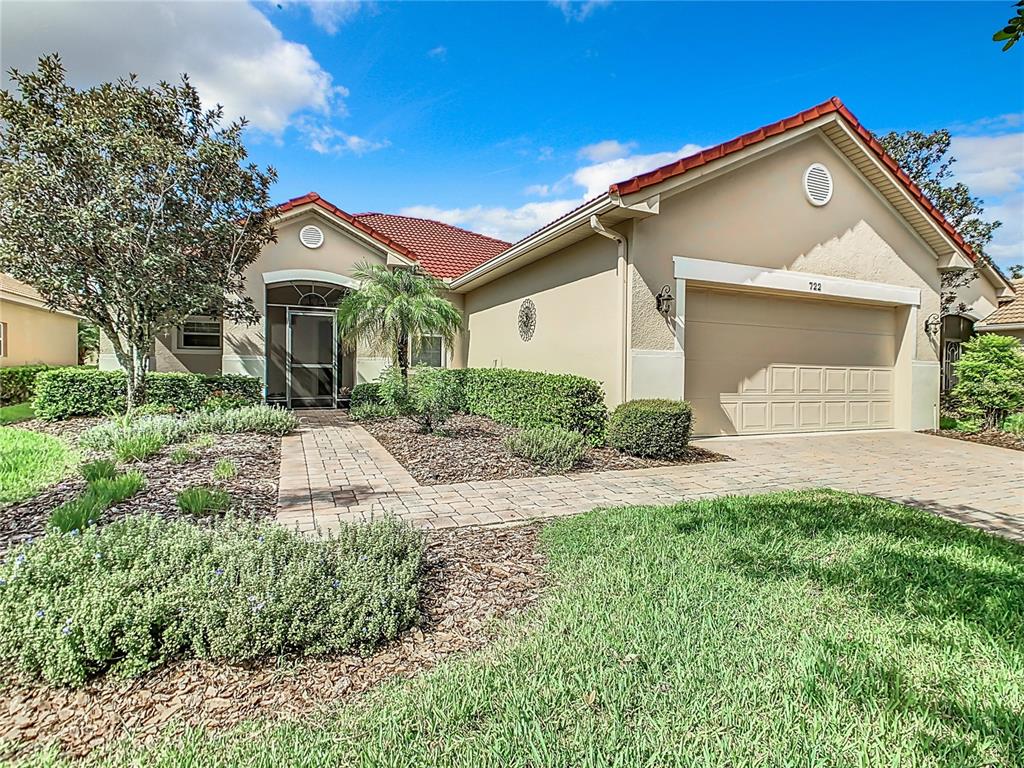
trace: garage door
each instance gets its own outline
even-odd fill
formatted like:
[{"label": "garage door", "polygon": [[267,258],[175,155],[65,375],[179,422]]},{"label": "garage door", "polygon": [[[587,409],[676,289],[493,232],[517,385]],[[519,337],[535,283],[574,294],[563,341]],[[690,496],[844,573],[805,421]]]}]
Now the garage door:
[{"label": "garage door", "polygon": [[694,405],[695,434],[706,435],[891,428],[893,424],[893,366],[896,354],[894,309],[834,301],[787,298],[771,295],[688,287],[685,305],[685,397]]}]

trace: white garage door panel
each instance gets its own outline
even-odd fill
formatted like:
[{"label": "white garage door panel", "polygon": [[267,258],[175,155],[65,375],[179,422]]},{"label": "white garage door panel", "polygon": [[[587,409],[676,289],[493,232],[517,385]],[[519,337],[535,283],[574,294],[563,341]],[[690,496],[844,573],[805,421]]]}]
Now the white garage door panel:
[{"label": "white garage door panel", "polygon": [[893,361],[895,357],[895,318],[893,309],[700,289],[689,289],[686,298],[686,397],[694,406],[696,434],[732,434],[887,428],[893,427]]}]

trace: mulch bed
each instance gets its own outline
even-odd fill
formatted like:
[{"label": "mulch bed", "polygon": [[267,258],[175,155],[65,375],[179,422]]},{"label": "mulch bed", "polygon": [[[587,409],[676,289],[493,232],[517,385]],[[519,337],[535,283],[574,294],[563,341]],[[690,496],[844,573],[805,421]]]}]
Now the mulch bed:
[{"label": "mulch bed", "polygon": [[[147,461],[125,466],[120,469],[139,469],[146,476],[147,486],[136,495],[105,511],[98,522],[103,525],[129,513],[152,512],[168,519],[187,519],[194,522],[211,522],[179,511],[176,502],[176,492],[193,485],[202,484],[224,489],[232,495],[232,513],[251,520],[272,519],[276,514],[280,451],[280,438],[244,433],[215,436],[213,447],[205,448],[185,443],[198,456],[195,460],[182,464],[174,463],[169,456],[177,446],[168,446]],[[76,474],[44,490],[35,497],[0,509],[0,552],[28,539],[42,535],[53,508],[80,495],[85,488],[85,482]],[[76,422],[86,421],[88,427],[99,420],[70,420],[66,422],[41,422],[41,430],[53,433],[62,427],[64,439],[73,443],[84,427]],[[238,467],[234,479],[212,481],[213,466],[221,459],[230,459]],[[25,421],[20,427],[34,423]]]},{"label": "mulch bed", "polygon": [[922,430],[922,434],[928,434],[1003,448],[1020,451],[1024,451],[1024,436],[1018,435],[1000,430],[984,430],[972,433],[964,432],[957,430],[943,430]]},{"label": "mulch bed", "polygon": [[[508,451],[503,444],[504,438],[518,430],[483,417],[457,414],[447,422],[442,434],[422,434],[413,421],[406,419],[377,419],[358,422],[422,485],[430,485],[532,477],[551,473]],[[672,461],[651,460],[628,456],[610,448],[592,448],[582,463],[568,474],[615,470],[629,470],[680,464],[702,463],[729,460],[726,456],[691,445],[682,458]]]},{"label": "mulch bed", "polygon": [[421,620],[393,643],[366,657],[346,656],[324,659],[281,659],[246,668],[196,661],[175,662],[134,681],[97,680],[78,690],[50,688],[16,681],[0,694],[0,739],[22,754],[49,742],[57,742],[65,753],[79,757],[127,736],[147,743],[166,730],[189,725],[218,730],[255,717],[275,718],[299,715],[323,704],[361,693],[387,679],[411,677],[428,669],[447,656],[480,647],[495,634],[494,620],[519,612],[536,601],[542,588],[542,558],[537,549],[538,524],[514,528],[449,530],[429,533],[422,587]]}]

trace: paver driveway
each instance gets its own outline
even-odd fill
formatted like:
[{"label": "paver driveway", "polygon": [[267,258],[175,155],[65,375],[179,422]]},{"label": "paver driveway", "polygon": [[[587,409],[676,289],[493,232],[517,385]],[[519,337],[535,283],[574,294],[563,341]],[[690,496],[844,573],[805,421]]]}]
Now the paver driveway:
[{"label": "paver driveway", "polygon": [[304,429],[282,439],[279,522],[305,531],[334,529],[343,521],[367,520],[383,513],[395,514],[424,529],[495,524],[573,514],[601,506],[668,503],[718,495],[822,487],[872,494],[929,509],[935,513],[1024,541],[1024,453],[917,433],[888,431],[753,438],[716,438],[699,444],[733,458],[729,462],[421,487],[366,431],[337,411],[303,412]]}]

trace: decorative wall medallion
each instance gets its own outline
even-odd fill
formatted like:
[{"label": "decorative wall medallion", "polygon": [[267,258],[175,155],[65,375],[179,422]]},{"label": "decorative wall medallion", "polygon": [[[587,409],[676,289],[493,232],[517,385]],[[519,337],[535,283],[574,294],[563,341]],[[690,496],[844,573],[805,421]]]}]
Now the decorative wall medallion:
[{"label": "decorative wall medallion", "polygon": [[518,326],[520,335],[523,341],[531,341],[535,330],[537,318],[535,305],[531,299],[527,299],[522,302],[519,310],[518,319]]}]

